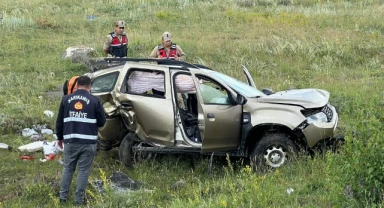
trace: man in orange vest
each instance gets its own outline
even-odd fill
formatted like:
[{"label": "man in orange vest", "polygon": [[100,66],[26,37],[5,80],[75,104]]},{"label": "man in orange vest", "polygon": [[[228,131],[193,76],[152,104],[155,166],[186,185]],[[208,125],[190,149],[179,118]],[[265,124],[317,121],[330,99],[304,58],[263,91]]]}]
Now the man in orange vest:
[{"label": "man in orange vest", "polygon": [[122,20],[120,20],[115,23],[115,30],[107,35],[106,39],[103,46],[103,51],[111,57],[122,58],[123,58],[127,57],[128,45],[128,38],[125,32],[124,33],[125,27],[125,22]]},{"label": "man in orange vest", "polygon": [[70,78],[71,79],[66,80],[63,86],[63,93],[64,95],[68,95],[71,94],[77,90],[78,84],[77,85],[78,77],[80,76],[74,76]]},{"label": "man in orange vest", "polygon": [[167,32],[164,32],[162,36],[162,43],[155,47],[149,57],[152,58],[168,59],[172,59],[182,61],[184,61],[186,56],[182,49],[181,50],[180,46],[175,43],[172,42],[171,33]]}]

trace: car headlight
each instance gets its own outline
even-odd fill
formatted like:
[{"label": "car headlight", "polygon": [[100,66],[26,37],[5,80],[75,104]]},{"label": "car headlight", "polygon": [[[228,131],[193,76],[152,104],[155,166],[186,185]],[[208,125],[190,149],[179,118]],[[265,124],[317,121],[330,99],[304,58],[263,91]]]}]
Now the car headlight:
[{"label": "car headlight", "polygon": [[314,122],[321,122],[325,123],[328,122],[327,116],[324,112],[320,112],[318,113],[317,113],[308,117],[307,116],[307,120],[308,124],[312,124]]}]

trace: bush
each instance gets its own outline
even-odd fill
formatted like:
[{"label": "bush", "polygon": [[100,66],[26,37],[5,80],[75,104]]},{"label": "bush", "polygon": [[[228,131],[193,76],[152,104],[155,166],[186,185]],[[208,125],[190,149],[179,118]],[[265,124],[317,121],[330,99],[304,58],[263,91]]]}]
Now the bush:
[{"label": "bush", "polygon": [[[344,194],[349,198],[353,198],[361,203],[376,204],[382,202],[384,193],[384,174],[383,176],[384,168],[383,162],[384,158],[383,152],[384,146],[384,142],[379,132],[383,132],[384,128],[382,126],[383,116],[379,108],[374,108],[377,110],[367,111],[368,108],[374,109],[373,108],[360,102],[357,106],[354,107],[354,116],[356,120],[356,124],[351,128],[351,134],[346,137],[347,142],[341,155],[337,155],[331,156],[329,167],[330,172],[333,172],[341,185],[344,186]],[[373,103],[378,105],[378,101]],[[362,206],[367,204],[361,204]]]}]

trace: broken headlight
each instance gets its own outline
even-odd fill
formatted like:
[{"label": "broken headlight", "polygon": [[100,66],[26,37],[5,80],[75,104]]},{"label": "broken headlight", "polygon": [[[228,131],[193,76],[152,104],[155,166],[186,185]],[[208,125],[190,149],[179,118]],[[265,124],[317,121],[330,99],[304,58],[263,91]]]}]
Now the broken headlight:
[{"label": "broken headlight", "polygon": [[325,123],[328,122],[327,116],[324,112],[320,112],[318,113],[317,113],[308,117],[307,116],[307,120],[308,124],[310,124],[314,122],[321,122]]},{"label": "broken headlight", "polygon": [[307,109],[301,110],[301,112],[307,119],[307,123],[310,124],[314,122],[325,122],[323,123],[329,122],[331,121],[333,117],[333,113],[330,105],[328,104],[321,108]]}]

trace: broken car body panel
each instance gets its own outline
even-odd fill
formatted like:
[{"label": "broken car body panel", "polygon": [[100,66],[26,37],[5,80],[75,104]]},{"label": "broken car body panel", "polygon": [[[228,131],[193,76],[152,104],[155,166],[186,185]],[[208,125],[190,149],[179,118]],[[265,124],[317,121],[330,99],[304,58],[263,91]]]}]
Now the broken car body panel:
[{"label": "broken car body panel", "polygon": [[259,102],[264,102],[282,104],[298,105],[302,106],[306,108],[313,108],[325,106],[329,101],[329,94],[327,91],[318,89],[299,89],[295,90],[290,90],[279,92],[275,92],[277,93],[267,96],[265,96],[259,99]]}]

